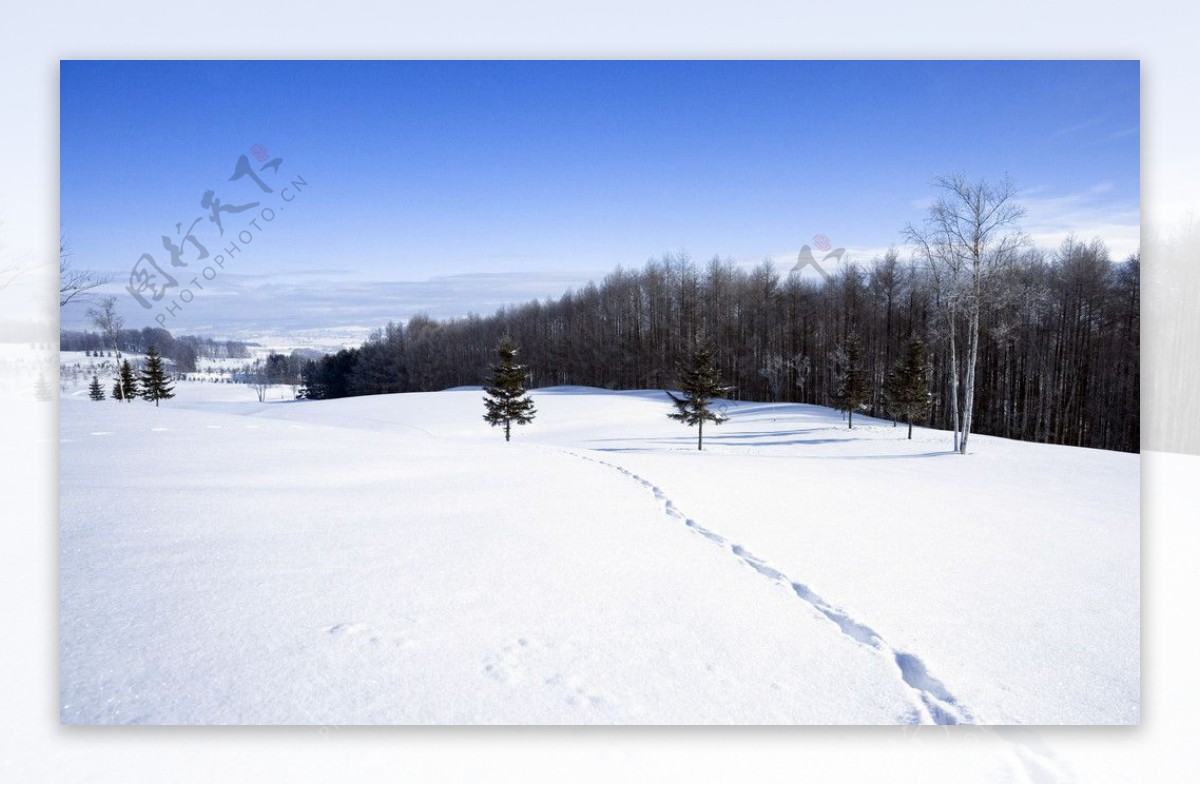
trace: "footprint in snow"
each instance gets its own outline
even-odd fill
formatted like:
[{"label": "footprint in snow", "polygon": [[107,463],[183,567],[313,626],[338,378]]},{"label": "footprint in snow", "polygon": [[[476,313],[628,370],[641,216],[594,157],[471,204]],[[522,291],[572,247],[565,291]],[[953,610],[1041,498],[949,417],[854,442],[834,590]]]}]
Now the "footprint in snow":
[{"label": "footprint in snow", "polygon": [[370,626],[363,623],[351,622],[349,623],[340,623],[327,628],[327,632],[331,635],[336,636],[342,636],[359,635],[371,631]]},{"label": "footprint in snow", "polygon": [[407,636],[404,631],[397,635],[392,635],[378,630],[367,624],[359,622],[348,622],[334,625],[325,629],[326,633],[334,639],[363,641],[373,646],[388,644],[401,649],[411,649],[417,645],[417,641]]},{"label": "footprint in snow", "polygon": [[502,684],[514,685],[524,681],[526,668],[525,661],[526,657],[524,651],[529,645],[529,641],[523,637],[511,644],[503,646],[499,652],[488,657],[484,660],[483,671],[484,675]]},{"label": "footprint in snow", "polygon": [[553,642],[545,642],[522,637],[516,639],[485,659],[482,670],[485,676],[507,686],[514,686],[524,683],[540,684],[551,692],[556,699],[576,709],[601,709],[614,705],[614,701],[596,689],[580,676],[562,671],[562,655],[573,648],[568,645],[562,653]]},{"label": "footprint in snow", "polygon": [[560,691],[562,701],[570,706],[575,707],[599,709],[604,707],[609,701],[600,693],[592,689],[577,677],[556,673],[544,681],[546,685]]}]

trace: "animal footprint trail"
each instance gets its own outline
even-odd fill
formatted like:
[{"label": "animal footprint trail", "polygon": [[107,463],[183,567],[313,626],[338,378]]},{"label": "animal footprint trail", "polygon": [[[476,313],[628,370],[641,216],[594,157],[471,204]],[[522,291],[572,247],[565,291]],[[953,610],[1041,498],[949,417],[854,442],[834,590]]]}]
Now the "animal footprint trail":
[{"label": "animal footprint trail", "polygon": [[748,567],[772,582],[789,587],[796,597],[836,625],[843,634],[855,642],[877,651],[896,668],[900,679],[914,694],[918,707],[913,721],[942,725],[977,723],[977,718],[951,692],[942,682],[930,674],[923,660],[915,654],[893,648],[871,627],[852,618],[849,614],[824,600],[805,584],[794,581],[785,574],[754,555],[742,546],[704,527],[684,514],[662,488],[641,476],[621,466],[586,455],[566,450],[559,450],[572,456],[610,468],[626,476],[651,492],[656,501],[662,503],[664,512],[668,517],[680,521],[689,528],[730,553]]},{"label": "animal footprint trail", "polygon": [[367,644],[371,647],[389,646],[395,649],[407,650],[416,647],[417,641],[410,634],[409,625],[403,625],[393,628],[389,627],[381,630],[362,622],[344,622],[323,628],[331,640],[343,642],[339,645],[346,645],[353,642],[357,645]]},{"label": "animal footprint trail", "polygon": [[484,660],[482,674],[506,687],[540,684],[552,698],[576,710],[585,709],[604,712],[616,705],[616,701],[590,684],[587,679],[574,672],[570,664],[574,650],[570,645],[560,646],[553,642],[522,637],[505,645]]}]

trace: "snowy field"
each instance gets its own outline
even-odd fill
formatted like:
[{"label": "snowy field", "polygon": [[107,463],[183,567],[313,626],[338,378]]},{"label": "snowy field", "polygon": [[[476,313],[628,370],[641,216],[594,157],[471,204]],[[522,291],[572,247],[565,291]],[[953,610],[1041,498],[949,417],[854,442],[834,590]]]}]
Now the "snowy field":
[{"label": "snowy field", "polygon": [[1139,722],[1139,458],[1135,455],[972,437],[973,455],[950,454],[948,433],[917,429],[911,442],[890,423],[857,416],[851,432],[833,411],[814,406],[728,403],[729,423],[705,431],[705,452],[695,451],[695,431],[669,420],[665,394],[562,388],[533,391],[539,418],[506,442],[486,424],[478,389],[321,401],[258,401],[245,386],[180,382],[177,398],[162,404],[92,402],[78,389],[61,400],[61,721],[68,723],[864,723],[1122,724]]}]

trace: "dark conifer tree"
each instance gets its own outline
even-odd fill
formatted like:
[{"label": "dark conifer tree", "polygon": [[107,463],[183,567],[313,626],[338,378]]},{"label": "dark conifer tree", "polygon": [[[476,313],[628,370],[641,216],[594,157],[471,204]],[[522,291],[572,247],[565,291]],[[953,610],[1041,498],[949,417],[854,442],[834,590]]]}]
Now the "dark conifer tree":
[{"label": "dark conifer tree", "polygon": [[527,373],[527,367],[516,362],[517,351],[509,337],[501,338],[497,351],[500,361],[492,367],[492,374],[486,381],[484,403],[487,411],[483,418],[493,427],[503,425],[506,441],[510,440],[512,423],[520,425],[531,423],[536,413],[532,400],[526,395],[524,384]]},{"label": "dark conifer tree", "polygon": [[841,411],[848,412],[848,427],[852,429],[853,412],[863,406],[867,401],[870,392],[863,366],[861,343],[856,336],[850,336],[846,341],[838,358],[838,377],[839,385],[834,397],[836,407]]},{"label": "dark conifer tree", "polygon": [[93,379],[89,387],[89,395],[92,401],[96,401],[105,400],[105,393],[98,379],[98,376],[94,374]]},{"label": "dark conifer tree", "polygon": [[893,415],[908,422],[908,439],[912,439],[912,427],[914,419],[927,413],[931,404],[931,396],[928,384],[928,370],[924,344],[918,338],[912,338],[907,345],[905,355],[898,361],[885,382],[885,393],[888,409]]},{"label": "dark conifer tree", "polygon": [[114,382],[112,389],[111,396],[112,400],[121,401],[122,399],[122,389],[120,380],[119,379]]},{"label": "dark conifer tree", "polygon": [[137,380],[127,358],[121,364],[119,379],[121,398],[126,401],[131,401],[138,396],[139,392]]},{"label": "dark conifer tree", "polygon": [[319,379],[319,363],[313,360],[308,360],[304,364],[301,370],[301,385],[297,397],[301,399],[318,400],[324,397],[321,393]]},{"label": "dark conifer tree", "polygon": [[718,425],[727,419],[724,414],[711,408],[713,400],[727,395],[732,388],[722,384],[718,369],[714,366],[712,349],[706,345],[698,345],[693,352],[687,367],[680,367],[678,371],[678,384],[683,397],[676,396],[668,390],[666,393],[677,410],[668,414],[670,418],[689,426],[698,426],[698,450],[702,450],[703,440],[703,425],[706,421]]},{"label": "dark conifer tree", "polygon": [[173,386],[169,383],[162,359],[154,347],[150,347],[147,352],[146,366],[143,370],[141,376],[141,393],[143,398],[148,401],[153,401],[157,407],[160,400],[174,398]]}]

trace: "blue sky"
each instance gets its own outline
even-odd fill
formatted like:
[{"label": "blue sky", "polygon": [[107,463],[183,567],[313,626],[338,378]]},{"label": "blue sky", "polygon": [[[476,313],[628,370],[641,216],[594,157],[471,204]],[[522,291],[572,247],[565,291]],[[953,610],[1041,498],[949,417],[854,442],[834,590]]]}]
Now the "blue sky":
[{"label": "blue sky", "polygon": [[[82,62],[61,65],[61,223],[78,265],[112,273],[129,322],[148,325],[183,284],[148,311],[123,292],[133,265],[144,251],[164,262],[161,236],[208,214],[199,200],[210,189],[224,202],[285,208],[166,321],[171,330],[231,334],[353,333],[424,310],[436,315],[488,311],[504,301],[553,296],[619,266],[639,266],[652,256],[685,248],[698,262],[719,254],[750,264],[770,255],[786,271],[801,246],[821,232],[863,262],[898,239],[905,222],[919,220],[938,172],[1015,181],[1030,212],[1024,227],[1037,242],[1051,247],[1068,232],[1101,237],[1122,257],[1137,247],[1139,202],[1139,68],[1136,61],[1106,62]],[[258,144],[283,163],[260,176],[274,191],[263,193],[247,178],[229,182],[236,161]],[[206,218],[193,231],[214,257],[226,240]],[[250,210],[223,216],[230,237],[256,212]],[[285,207],[279,189],[298,177],[307,183]],[[64,327],[84,322],[81,311],[63,314]],[[199,274],[195,260],[182,273]]]}]

